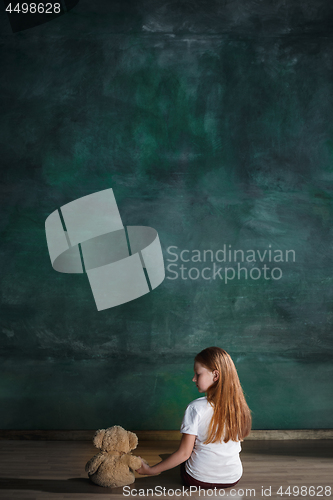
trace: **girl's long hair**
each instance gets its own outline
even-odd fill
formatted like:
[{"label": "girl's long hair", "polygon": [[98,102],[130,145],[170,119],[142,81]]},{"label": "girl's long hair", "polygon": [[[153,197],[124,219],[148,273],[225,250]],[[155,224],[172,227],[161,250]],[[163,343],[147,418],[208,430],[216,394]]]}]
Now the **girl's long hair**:
[{"label": "girl's long hair", "polygon": [[241,441],[250,434],[252,420],[251,416],[251,412],[246,402],[235,365],[227,352],[218,347],[209,347],[200,352],[195,358],[195,361],[203,365],[210,371],[218,370],[219,374],[218,380],[212,384],[207,391],[207,401],[214,407],[214,412],[209,426],[207,439],[204,444],[219,442],[223,441],[227,443],[230,439],[233,441]]}]

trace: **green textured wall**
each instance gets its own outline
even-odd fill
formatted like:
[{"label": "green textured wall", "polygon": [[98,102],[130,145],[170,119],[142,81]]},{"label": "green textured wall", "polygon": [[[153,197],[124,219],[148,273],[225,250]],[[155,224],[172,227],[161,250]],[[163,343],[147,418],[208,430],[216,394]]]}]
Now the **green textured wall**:
[{"label": "green textured wall", "polygon": [[[1,13],[1,151],[1,188],[0,429],[92,429],[118,424],[131,429],[178,429],[186,404],[199,395],[191,383],[193,356],[206,346],[219,345],[233,355],[253,416],[253,427],[259,429],[332,428],[333,227],[333,207],[333,7],[329,1],[280,3],[234,2],[124,3],[101,1],[93,4],[82,0],[70,12],[49,23],[13,34],[6,15]],[[86,276],[56,273],[51,266],[45,238],[44,220],[54,210],[74,199],[112,187],[124,225],[148,225],[158,230],[167,267],[174,258],[167,249],[172,246],[182,250],[216,250],[227,248],[264,252],[294,250],[295,259],[284,262],[246,262],[244,267],[278,267],[283,272],[280,279],[220,279],[189,278],[187,268],[235,267],[237,263],[185,262],[184,280],[167,269],[165,281],[151,293],[127,304],[98,312]]]}]

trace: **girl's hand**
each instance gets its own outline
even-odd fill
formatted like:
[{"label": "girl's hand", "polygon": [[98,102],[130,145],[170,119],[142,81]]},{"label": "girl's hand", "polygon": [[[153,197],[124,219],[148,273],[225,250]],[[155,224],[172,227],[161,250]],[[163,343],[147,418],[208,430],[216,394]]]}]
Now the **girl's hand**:
[{"label": "girl's hand", "polygon": [[141,459],[142,463],[139,469],[136,469],[136,473],[137,472],[142,475],[154,475],[154,472],[153,472],[151,467],[140,457],[139,458]]}]

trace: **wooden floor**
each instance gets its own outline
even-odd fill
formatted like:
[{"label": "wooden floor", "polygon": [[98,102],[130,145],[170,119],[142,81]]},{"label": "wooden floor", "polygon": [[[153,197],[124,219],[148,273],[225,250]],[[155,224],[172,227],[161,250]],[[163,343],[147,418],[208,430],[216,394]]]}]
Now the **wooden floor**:
[{"label": "wooden floor", "polygon": [[[89,481],[84,470],[85,463],[98,451],[90,441],[30,441],[0,440],[0,499],[49,500],[72,499],[82,500],[100,498],[116,500],[126,498],[122,488],[114,489],[98,487]],[[275,499],[306,498],[333,498],[333,440],[305,440],[303,441],[244,441],[241,456],[244,469],[243,477],[235,487],[235,491],[225,490],[225,497],[236,498],[264,498],[268,496]],[[128,497],[148,498],[184,497],[187,493],[179,492],[183,488],[179,478],[179,467],[156,476],[144,477],[138,475],[135,483],[131,486],[133,495]],[[177,449],[178,443],[171,441],[150,442],[142,441],[134,453],[146,459],[150,464],[154,464]],[[188,492],[188,498],[203,498],[206,492]],[[218,492],[211,491],[212,496],[221,497]],[[162,495],[164,486],[166,495]]]}]

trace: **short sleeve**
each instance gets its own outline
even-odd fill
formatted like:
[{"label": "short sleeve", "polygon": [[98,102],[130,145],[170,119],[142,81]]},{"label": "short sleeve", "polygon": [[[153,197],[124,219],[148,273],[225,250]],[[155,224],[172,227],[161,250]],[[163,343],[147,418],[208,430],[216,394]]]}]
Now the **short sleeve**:
[{"label": "short sleeve", "polygon": [[199,416],[196,410],[190,404],[186,409],[180,429],[180,432],[183,433],[197,436],[198,434]]}]

